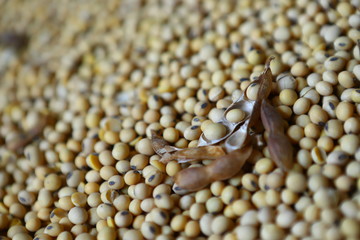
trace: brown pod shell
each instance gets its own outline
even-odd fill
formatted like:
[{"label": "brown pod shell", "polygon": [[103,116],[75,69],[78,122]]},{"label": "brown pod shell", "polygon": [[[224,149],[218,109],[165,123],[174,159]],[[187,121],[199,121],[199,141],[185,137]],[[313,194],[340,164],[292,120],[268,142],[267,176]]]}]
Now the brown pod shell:
[{"label": "brown pod shell", "polygon": [[265,129],[266,130],[270,132],[273,131],[279,132],[283,132],[285,131],[284,126],[284,121],[281,116],[277,111],[269,102],[265,101],[263,101],[261,105],[261,118],[263,125]]},{"label": "brown pod shell", "polygon": [[293,148],[289,139],[286,135],[282,133],[277,133],[279,134],[270,134],[268,138],[268,147],[271,157],[273,160],[277,165],[279,167],[285,171],[290,171],[293,165]]},{"label": "brown pod shell", "polygon": [[176,174],[174,179],[176,184],[181,188],[186,190],[195,191],[203,188],[207,186],[211,181],[210,175],[208,174],[207,170],[207,166],[202,166],[204,167],[194,167],[181,170],[180,172]]},{"label": "brown pod shell", "polygon": [[268,143],[267,141],[269,151],[272,159],[277,165],[279,167],[285,171],[289,171],[293,165],[293,147],[288,137],[285,133],[284,122],[280,115],[273,106],[270,105],[267,101],[263,101],[261,107],[261,117],[264,128],[269,132]]},{"label": "brown pod shell", "polygon": [[217,159],[207,166],[208,170],[208,173],[213,181],[229,179],[239,172],[246,161],[251,155],[253,148],[250,144],[240,149],[236,150],[235,150],[224,156]]}]

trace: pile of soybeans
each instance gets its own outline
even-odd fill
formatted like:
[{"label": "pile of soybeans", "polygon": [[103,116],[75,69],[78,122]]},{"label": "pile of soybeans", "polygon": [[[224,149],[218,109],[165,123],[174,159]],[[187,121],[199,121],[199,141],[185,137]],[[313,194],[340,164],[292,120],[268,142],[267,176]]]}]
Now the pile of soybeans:
[{"label": "pile of soybeans", "polygon": [[[360,239],[360,6],[360,0],[227,0],[185,1],[159,0],[91,0],[85,1],[9,0],[0,2],[0,239],[27,240],[155,239],[159,240],[216,239],[263,239],[267,240]],[[193,192],[174,187],[174,176],[180,171],[194,165],[198,166],[210,164],[210,159],[180,164],[176,159],[164,164],[152,148],[151,130],[155,130],[170,144],[179,148],[197,147],[201,135],[221,137],[225,134],[218,122],[227,107],[247,89],[246,94],[256,96],[256,89],[247,88],[262,74],[267,58],[276,57],[269,65],[273,75],[273,85],[269,100],[286,122],[286,133],[294,149],[293,168],[285,172],[273,162],[266,146],[266,132],[261,156],[245,164],[238,174],[226,180],[213,182],[206,187]],[[243,117],[241,110],[226,115],[229,121],[237,121]]]}]

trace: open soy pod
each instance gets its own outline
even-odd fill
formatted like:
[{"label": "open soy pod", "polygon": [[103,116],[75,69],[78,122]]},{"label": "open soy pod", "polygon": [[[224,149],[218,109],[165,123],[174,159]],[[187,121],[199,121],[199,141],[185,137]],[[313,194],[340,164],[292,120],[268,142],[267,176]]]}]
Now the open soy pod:
[{"label": "open soy pod", "polygon": [[[231,136],[231,135],[238,126],[243,123],[251,116],[253,108],[255,101],[247,100],[243,92],[240,97],[229,106],[225,111],[223,115],[218,123],[220,123],[225,126],[226,130],[226,135],[223,137],[218,139],[212,140],[207,139],[204,134],[201,135],[199,141],[198,146],[206,146],[215,144],[220,142],[226,139]],[[241,121],[237,122],[232,122],[226,119],[226,114],[230,111],[234,109],[241,109],[245,114],[245,116]]]},{"label": "open soy pod", "polygon": [[235,151],[233,150],[239,149],[243,146],[247,139],[248,135],[249,120],[250,119],[246,120],[244,124],[229,137],[228,138],[225,142],[225,147],[227,151],[228,152]]}]

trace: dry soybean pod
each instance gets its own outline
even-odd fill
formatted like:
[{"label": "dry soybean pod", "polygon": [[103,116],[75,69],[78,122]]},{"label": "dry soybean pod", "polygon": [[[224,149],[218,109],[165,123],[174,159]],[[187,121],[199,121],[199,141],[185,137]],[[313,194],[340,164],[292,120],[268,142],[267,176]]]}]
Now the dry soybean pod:
[{"label": "dry soybean pod", "polygon": [[224,180],[232,177],[237,173],[238,173],[246,161],[251,155],[253,149],[252,145],[245,145],[243,148],[233,151],[226,155],[217,159],[207,166],[208,173],[211,177],[213,181],[222,180]]},{"label": "dry soybean pod", "polygon": [[273,78],[272,73],[270,67],[270,63],[274,58],[272,55],[267,61],[265,65],[265,68],[263,72],[259,77],[259,79],[255,82],[258,82],[260,86],[254,106],[250,118],[249,127],[257,128],[256,131],[257,133],[260,129],[259,128],[260,124],[256,124],[260,118],[260,114],[261,102],[268,97],[271,91],[272,85],[272,80]]},{"label": "dry soybean pod", "polygon": [[251,145],[248,145],[241,149],[235,150],[224,156],[218,158],[210,164],[206,166],[193,168],[188,168],[181,171],[175,175],[175,182],[179,187],[184,189],[193,191],[198,190],[204,187],[210,183],[214,181],[220,180],[224,180],[230,178],[240,171],[243,165],[246,161],[251,155],[253,149]]},{"label": "dry soybean pod", "polygon": [[187,168],[181,171],[175,175],[174,180],[175,178],[175,183],[182,189],[193,191],[199,190],[203,188],[211,182],[211,180],[210,176],[207,172],[207,166],[202,166],[204,167],[197,167]]},{"label": "dry soybean pod", "polygon": [[293,148],[288,137],[284,133],[284,125],[280,116],[276,109],[271,106],[267,101],[263,101],[261,107],[261,117],[264,127],[269,133],[268,142],[268,146],[271,157],[278,166],[285,171],[289,171],[292,167],[293,163]]},{"label": "dry soybean pod", "polygon": [[284,126],[284,121],[280,115],[275,108],[272,107],[269,102],[265,101],[263,101],[261,107],[261,120],[264,126],[265,130],[266,130],[270,132],[275,130],[279,132],[283,132],[285,131]]},{"label": "dry soybean pod", "polygon": [[228,138],[225,142],[225,146],[228,151],[231,151],[242,147],[244,144],[248,135],[248,131],[251,126],[253,131],[257,132],[261,132],[262,128],[262,124],[258,124],[260,119],[260,114],[261,102],[266,99],[269,95],[271,91],[272,81],[272,73],[270,67],[270,63],[275,57],[270,57],[267,61],[265,66],[265,70],[263,72],[256,81],[260,86],[255,103],[253,103],[250,114],[250,118],[243,123],[243,125],[230,136]]}]

